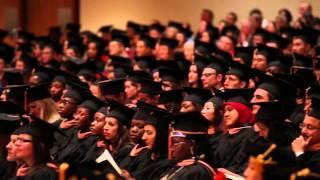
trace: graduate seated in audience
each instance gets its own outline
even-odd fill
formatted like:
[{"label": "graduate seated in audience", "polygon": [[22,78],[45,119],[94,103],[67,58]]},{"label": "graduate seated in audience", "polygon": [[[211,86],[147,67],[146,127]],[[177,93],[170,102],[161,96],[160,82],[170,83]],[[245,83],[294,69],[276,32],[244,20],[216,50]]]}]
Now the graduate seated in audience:
[{"label": "graduate seated in audience", "polygon": [[214,167],[224,168],[235,173],[242,173],[246,165],[248,159],[248,155],[246,154],[245,149],[247,143],[250,137],[254,135],[254,132],[250,125],[250,124],[254,123],[254,119],[251,113],[251,110],[247,101],[244,97],[237,95],[236,96],[229,94],[231,95],[226,95],[227,99],[223,106],[224,107],[223,126],[223,134],[219,137],[218,141],[213,149],[212,154],[213,162]]},{"label": "graduate seated in audience", "polygon": [[[213,169],[208,163],[209,159],[210,159],[207,146],[208,146],[207,134],[208,128],[208,121],[202,116],[200,112],[188,112],[186,113],[181,113],[173,115],[167,118],[173,121],[172,130],[170,134],[171,142],[169,148],[170,157],[172,157],[172,161],[164,160],[154,164],[150,166],[139,172],[136,176],[137,179],[143,179],[141,178],[152,179],[213,179],[217,173]],[[128,173],[124,172],[123,176],[127,179],[132,179]]]},{"label": "graduate seated in audience", "polygon": [[16,159],[22,162],[17,169],[15,177],[12,179],[56,179],[57,177],[56,166],[52,162],[49,151],[55,139],[53,133],[56,131],[58,131],[56,127],[41,120],[32,118],[32,122],[19,128],[13,133],[17,135],[15,142],[16,149],[15,153]]},{"label": "graduate seated in audience", "polygon": [[184,90],[186,93],[181,103],[181,107],[180,112],[187,112],[196,111],[200,112],[202,109],[205,102],[211,97],[212,97],[211,91],[207,89],[197,88],[193,88],[185,87]]}]

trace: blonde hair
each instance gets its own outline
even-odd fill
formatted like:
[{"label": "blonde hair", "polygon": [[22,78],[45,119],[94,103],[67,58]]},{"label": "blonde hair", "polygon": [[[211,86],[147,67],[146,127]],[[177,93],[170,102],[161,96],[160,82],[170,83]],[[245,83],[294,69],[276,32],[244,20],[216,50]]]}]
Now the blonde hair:
[{"label": "blonde hair", "polygon": [[57,108],[55,103],[52,98],[47,98],[39,100],[38,100],[34,102],[40,109],[40,114],[39,118],[44,120],[50,123],[53,123],[60,119],[60,115]]}]

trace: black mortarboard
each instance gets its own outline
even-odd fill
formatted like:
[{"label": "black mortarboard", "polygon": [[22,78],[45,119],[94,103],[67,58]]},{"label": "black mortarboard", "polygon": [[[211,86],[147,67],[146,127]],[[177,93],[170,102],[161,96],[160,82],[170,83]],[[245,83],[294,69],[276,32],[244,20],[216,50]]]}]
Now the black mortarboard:
[{"label": "black mortarboard", "polygon": [[178,113],[168,117],[172,122],[172,126],[174,130],[175,131],[179,131],[186,135],[194,135],[207,134],[209,123],[209,121],[200,114],[202,113],[195,111],[194,112]]},{"label": "black mortarboard", "polygon": [[81,26],[80,24],[74,23],[67,23],[66,26],[66,28],[68,31],[76,34],[77,33],[79,33]]},{"label": "black mortarboard", "polygon": [[119,56],[109,56],[109,60],[108,63],[110,63],[114,66],[116,67],[120,67],[131,68],[132,64],[130,59],[128,58],[123,57]]},{"label": "black mortarboard", "polygon": [[211,98],[206,101],[207,102],[212,102],[215,108],[221,109],[223,104],[223,102],[222,98],[218,96],[215,96]]},{"label": "black mortarboard", "polygon": [[281,51],[278,49],[271,47],[263,45],[258,45],[255,51],[255,54],[260,54],[266,57],[266,58],[268,62],[269,64],[269,62],[274,60],[273,56],[274,57],[277,57],[281,55]]},{"label": "black mortarboard", "polygon": [[184,81],[185,77],[183,72],[178,69],[168,68],[160,68],[159,71],[159,77],[160,77],[162,82],[165,81],[169,81],[174,82],[178,84],[180,84]]},{"label": "black mortarboard", "polygon": [[228,64],[225,63],[219,60],[215,60],[213,61],[206,66],[205,68],[210,68],[216,70],[217,74],[223,74],[227,71],[228,67]]},{"label": "black mortarboard", "polygon": [[236,76],[242,81],[248,82],[250,78],[252,78],[254,77],[254,73],[253,73],[251,68],[247,66],[234,61],[233,61],[229,64],[231,64],[230,69],[224,74],[229,75],[234,75]]},{"label": "black mortarboard", "polygon": [[16,134],[30,134],[32,137],[34,141],[35,139],[45,144],[46,146],[46,148],[50,149],[56,140],[54,134],[55,132],[59,132],[59,133],[64,135],[64,133],[60,131],[57,127],[45,121],[35,117],[31,116],[31,117],[33,120],[32,122],[17,129],[15,131]]},{"label": "black mortarboard", "polygon": [[186,39],[190,38],[191,37],[193,33],[191,29],[189,28],[182,28],[180,31],[180,33],[182,33]]},{"label": "black mortarboard", "polygon": [[251,66],[252,56],[253,58],[254,47],[236,47],[235,50],[234,57],[237,57],[242,59],[243,60],[245,65],[250,66]]},{"label": "black mortarboard", "polygon": [[253,89],[225,89],[222,96],[226,103],[227,102],[238,102],[247,106],[250,107],[250,105],[249,103],[252,98],[253,94],[255,90]]},{"label": "black mortarboard", "polygon": [[195,54],[202,55],[202,56],[206,56],[210,54],[211,54],[212,50],[213,52],[214,46],[214,45],[210,43],[203,42],[198,40],[196,40],[195,43]]},{"label": "black mortarboard", "polygon": [[151,24],[149,27],[149,30],[155,30],[161,33],[165,30],[165,26],[161,25],[163,24],[157,23],[153,23],[155,24]]},{"label": "black mortarboard", "polygon": [[273,42],[277,44],[280,49],[284,49],[287,48],[290,43],[290,40],[282,37],[282,36],[279,35],[274,33],[270,33],[269,35],[268,42]]},{"label": "black mortarboard", "polygon": [[116,41],[122,44],[126,47],[129,47],[130,45],[129,41],[129,37],[127,36],[126,32],[118,29],[114,29],[112,30],[111,31],[112,41]]},{"label": "black mortarboard", "polygon": [[160,104],[174,103],[173,102],[181,103],[183,99],[183,90],[175,89],[177,90],[163,91],[161,92],[160,95],[158,102]]},{"label": "black mortarboard", "polygon": [[38,76],[38,77],[40,81],[40,83],[52,82],[52,81],[56,74],[55,75],[55,71],[54,69],[41,66],[37,66],[36,65],[35,70],[33,74],[34,76]]},{"label": "black mortarboard", "polygon": [[0,134],[11,134],[15,129],[19,127],[22,121],[21,122],[20,114],[21,116],[24,112],[24,110],[20,107],[13,103],[8,101],[0,101]]},{"label": "black mortarboard", "polygon": [[129,129],[131,125],[131,121],[134,115],[135,111],[132,109],[115,101],[110,101],[110,106],[109,115],[108,113],[107,117],[113,117],[117,119],[120,123],[124,125]]},{"label": "black mortarboard", "polygon": [[126,27],[128,28],[132,28],[136,33],[140,32],[141,28],[140,24],[137,23],[132,21],[128,21]]},{"label": "black mortarboard", "polygon": [[2,81],[3,81],[7,84],[5,85],[19,85],[24,83],[23,81],[23,77],[21,72],[17,70],[13,69],[5,69],[5,73],[3,74]]},{"label": "black mortarboard", "polygon": [[208,99],[212,97],[212,94],[210,90],[208,89],[198,88],[184,87],[184,90],[186,93],[185,97],[184,95],[183,101],[190,101],[196,104],[198,104],[202,106]]},{"label": "black mortarboard", "polygon": [[143,36],[139,39],[144,42],[146,46],[151,48],[154,49],[156,44],[156,39],[154,39],[149,36]]},{"label": "black mortarboard", "polygon": [[169,27],[173,27],[177,29],[179,32],[182,28],[183,30],[183,25],[179,22],[173,21],[169,21],[168,26]]},{"label": "black mortarboard", "polygon": [[18,33],[18,37],[22,39],[24,42],[25,43],[29,43],[35,38],[34,34],[24,31],[19,31]]},{"label": "black mortarboard", "polygon": [[295,36],[293,37],[298,38],[304,39],[302,40],[304,41],[312,46],[315,46],[317,44],[317,40],[319,35],[319,32],[317,30],[310,28],[305,28],[297,30],[296,31]]},{"label": "black mortarboard", "polygon": [[143,70],[148,70],[152,71],[156,65],[156,62],[154,57],[152,56],[142,56],[138,57],[135,57],[136,64]]},{"label": "black mortarboard", "polygon": [[230,53],[219,49],[219,48],[215,46],[212,53],[211,54],[211,55],[213,58],[225,63],[229,63],[227,62],[232,61],[232,57]]},{"label": "black mortarboard", "polygon": [[255,105],[259,105],[260,107],[255,117],[256,121],[261,122],[262,122],[267,125],[283,122],[292,114],[288,110],[287,106],[294,106],[294,104],[286,104],[282,102],[261,102],[259,103],[252,103]]},{"label": "black mortarboard", "polygon": [[174,60],[170,61],[163,61],[159,60],[161,61],[156,61],[156,65],[157,69],[166,68],[179,69],[179,67],[177,63],[177,61],[172,61]]},{"label": "black mortarboard", "polygon": [[105,26],[101,26],[98,31],[104,33],[109,33],[111,29],[113,26],[111,25],[107,25]]},{"label": "black mortarboard", "polygon": [[144,71],[133,71],[127,76],[127,80],[130,81],[137,83],[142,83],[143,80],[141,80],[145,78],[149,79],[152,79],[149,73],[148,73]]},{"label": "black mortarboard", "polygon": [[233,25],[230,25],[226,26],[222,29],[221,34],[222,35],[230,36],[234,38],[237,38],[240,32],[240,31],[237,26]]},{"label": "black mortarboard", "polygon": [[142,78],[141,81],[141,92],[144,93],[151,95],[159,94],[161,90],[161,86],[162,84],[158,82],[156,82],[152,80],[144,78]]},{"label": "black mortarboard", "polygon": [[29,103],[39,100],[47,98],[50,98],[51,96],[50,92],[49,91],[47,86],[45,85],[40,85],[32,87],[28,89],[27,88],[26,94],[27,92],[27,103]]},{"label": "black mortarboard", "polygon": [[197,55],[195,55],[194,62],[194,63],[197,67],[198,72],[201,73],[202,73],[202,70],[211,62],[209,58],[203,56]]},{"label": "black mortarboard", "polygon": [[103,105],[101,101],[96,98],[92,97],[88,98],[90,99],[84,100],[80,105],[79,103],[78,107],[82,107],[87,109],[91,112],[89,113],[92,114],[99,110],[99,108]]},{"label": "black mortarboard", "polygon": [[3,29],[0,29],[0,40],[4,39],[7,35],[8,33],[9,32]]},{"label": "black mortarboard", "polygon": [[97,82],[103,95],[117,94],[124,91],[124,83],[125,79],[123,78],[120,79],[110,80],[101,81]]},{"label": "black mortarboard", "polygon": [[163,120],[162,117],[169,115],[169,112],[168,112],[153,105],[146,103],[142,101],[138,101],[137,105],[138,109],[138,110],[135,115],[135,119],[143,120],[148,124],[152,124],[156,126],[162,125],[161,124],[165,122],[161,120]]},{"label": "black mortarboard", "polygon": [[292,68],[295,69],[302,69],[313,70],[313,61],[311,57],[298,54],[293,54],[292,57],[293,61],[292,64]]},{"label": "black mortarboard", "polygon": [[171,49],[175,49],[178,45],[178,40],[174,39],[165,38],[161,38],[159,42],[160,45],[164,45],[169,47]]}]

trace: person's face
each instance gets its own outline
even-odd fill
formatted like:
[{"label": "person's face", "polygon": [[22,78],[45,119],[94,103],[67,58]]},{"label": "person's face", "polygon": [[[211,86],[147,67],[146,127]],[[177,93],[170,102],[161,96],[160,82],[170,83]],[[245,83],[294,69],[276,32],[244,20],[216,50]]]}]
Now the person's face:
[{"label": "person's face", "polygon": [[37,44],[33,47],[32,52],[33,56],[37,58],[41,57],[42,55],[42,50],[39,44]]},{"label": "person's face", "polygon": [[173,82],[169,81],[162,81],[162,86],[161,86],[163,91],[169,91],[175,89],[174,86]]},{"label": "person's face", "polygon": [[201,36],[200,41],[203,42],[210,43],[211,41],[210,35],[208,31],[205,31],[201,33]]},{"label": "person's face", "polygon": [[215,108],[213,103],[211,102],[206,102],[204,105],[202,110],[201,113],[208,121],[213,121],[215,117]]},{"label": "person's face", "polygon": [[139,40],[136,44],[136,50],[135,48],[136,52],[136,56],[145,56],[150,54],[151,52],[150,48],[147,47],[144,41]]},{"label": "person's face", "polygon": [[65,117],[64,118],[72,116],[75,112],[77,107],[77,105],[75,101],[71,98],[67,97],[62,97],[58,104],[58,111],[61,117]]},{"label": "person's face", "polygon": [[184,55],[186,60],[191,61],[193,60],[194,56],[194,44],[189,43],[185,43],[183,50]]},{"label": "person's face", "polygon": [[179,137],[172,137],[172,145],[171,149],[172,157],[174,160],[178,161],[178,162],[183,160],[192,156],[191,151],[192,146],[191,142],[186,139],[187,138]]},{"label": "person's face", "polygon": [[91,42],[88,44],[87,53],[88,58],[96,58],[98,53],[98,49],[95,43],[93,42]]},{"label": "person's face", "polygon": [[144,132],[142,138],[143,141],[144,139],[146,146],[150,149],[152,149],[154,146],[155,141],[156,137],[156,130],[154,126],[148,124],[144,126]]},{"label": "person's face", "polygon": [[211,24],[213,18],[209,12],[204,10],[203,12],[202,10],[201,16],[201,20],[207,22],[209,24]]},{"label": "person's face", "polygon": [[111,41],[108,46],[110,56],[111,55],[115,56],[119,55],[117,56],[121,55],[124,49],[124,48],[119,42],[115,41]]},{"label": "person's face", "polygon": [[[253,97],[250,102],[253,103],[263,102],[267,102],[270,101],[269,95],[268,91],[267,91],[263,89],[257,88],[254,93],[253,96]],[[260,107],[259,105],[253,105],[252,108],[252,114],[256,114],[258,111]]]},{"label": "person's face", "polygon": [[184,101],[181,103],[181,107],[180,112],[189,112],[196,111],[196,107],[194,105],[191,101]]},{"label": "person's face", "polygon": [[40,117],[41,112],[41,108],[39,103],[36,101],[29,103],[28,106],[29,113],[36,117]]},{"label": "person's face", "polygon": [[28,134],[19,134],[15,142],[16,148],[16,158],[20,160],[28,160],[34,158],[33,149],[32,138],[33,137]]},{"label": "person's face", "polygon": [[231,74],[227,75],[225,75],[224,86],[225,89],[240,89],[245,88],[245,83],[239,79],[240,78],[235,75]]},{"label": "person's face", "polygon": [[300,126],[301,130],[301,134],[305,140],[306,140],[311,137],[311,139],[308,145],[312,145],[316,144],[320,142],[320,123],[319,119],[316,118],[311,116],[305,115],[303,122]]},{"label": "person's face", "polygon": [[304,2],[300,4],[299,9],[299,14],[302,16],[310,15],[311,14],[310,5],[308,3]]},{"label": "person's face", "polygon": [[189,67],[188,79],[188,83],[191,84],[197,83],[199,78],[197,68],[197,66],[193,64]]},{"label": "person's face", "polygon": [[165,35],[166,33],[166,37],[171,39],[175,39],[177,33],[177,29],[173,27],[167,27],[166,30]]},{"label": "person's face", "polygon": [[91,122],[90,121],[90,117],[89,110],[87,108],[81,107],[77,107],[77,109],[73,116],[75,121],[77,122],[77,125],[76,126],[80,129],[87,128],[89,127]]},{"label": "person's face", "polygon": [[68,57],[77,57],[77,54],[74,49],[70,48],[67,48],[65,51],[65,55]]},{"label": "person's face", "polygon": [[235,125],[237,121],[239,116],[239,112],[234,108],[230,105],[226,105],[224,108],[224,119],[223,119],[226,126],[226,127],[230,127],[229,128],[234,126]]},{"label": "person's face", "polygon": [[103,128],[105,124],[105,116],[104,114],[100,112],[96,112],[94,116],[94,119],[90,126],[90,130],[92,133],[97,135],[102,133],[103,132]]},{"label": "person's face", "polygon": [[233,49],[233,44],[231,39],[226,36],[221,36],[218,42],[217,41],[217,45],[219,49],[227,52],[231,52]]},{"label": "person's face", "polygon": [[131,81],[125,81],[124,88],[125,86],[125,93],[127,98],[133,98],[137,96],[140,89],[141,88],[136,87],[138,86],[133,85]]},{"label": "person's face", "polygon": [[254,35],[252,41],[254,47],[257,47],[259,43],[260,44],[264,44],[264,40],[263,36],[259,35]]},{"label": "person's face", "polygon": [[54,59],[54,53],[52,49],[48,47],[44,47],[46,48],[43,48],[42,55],[42,63],[45,64],[49,63],[50,61]]},{"label": "person's face", "polygon": [[23,61],[19,60],[17,60],[15,64],[15,69],[20,70],[21,70],[21,71],[25,69],[25,65]]},{"label": "person's face", "polygon": [[16,148],[17,150],[16,144],[15,144],[18,137],[18,135],[12,135],[11,134],[10,139],[9,143],[6,145],[7,151],[7,155],[6,159],[11,162],[14,161],[18,160],[17,159],[16,154]]},{"label": "person's face", "polygon": [[231,25],[235,24],[236,20],[234,16],[232,14],[228,13],[226,16],[225,20],[227,24]]},{"label": "person's face", "polygon": [[306,44],[305,42],[298,38],[294,38],[292,41],[292,46],[291,48],[293,49],[291,49],[293,53],[295,53],[299,54],[304,55],[308,53],[310,49],[310,45]]},{"label": "person's face", "polygon": [[158,59],[167,60],[170,58],[170,50],[168,46],[164,45],[159,45],[158,49],[157,50],[158,52],[157,53]]},{"label": "person's face", "polygon": [[259,136],[263,137],[264,139],[268,139],[269,129],[267,126],[260,122],[256,122],[254,125],[254,131],[259,134]]},{"label": "person's face", "polygon": [[157,30],[153,29],[152,28],[149,32],[149,35],[151,38],[158,39],[162,36],[161,35]]},{"label": "person's face", "polygon": [[145,102],[149,104],[156,104],[155,99],[156,101],[156,98],[152,98],[152,96],[146,93],[139,92],[137,96],[137,100]]},{"label": "person's face", "polygon": [[30,76],[29,80],[29,84],[32,85],[36,85],[40,84],[40,79],[37,75],[33,75],[31,76]]},{"label": "person's face", "polygon": [[202,82],[204,88],[211,88],[215,87],[218,83],[217,77],[216,70],[211,68],[204,68],[204,70],[203,70],[201,78]]},{"label": "person's face", "polygon": [[113,140],[117,137],[118,134],[119,124],[116,118],[110,117],[106,117],[105,120],[105,124],[103,128],[103,134],[105,139],[108,140],[112,141]]},{"label": "person's face", "polygon": [[261,172],[262,168],[263,167],[259,167],[255,164],[251,163],[249,163],[247,168],[246,168],[244,172],[244,176],[246,179],[247,180],[261,180],[265,179],[263,177],[263,173]]},{"label": "person's face", "polygon": [[89,88],[92,94],[93,95],[98,98],[101,98],[103,96],[99,86],[100,85],[92,84]]},{"label": "person's face", "polygon": [[139,142],[139,140],[143,137],[141,136],[145,133],[144,132],[145,121],[136,119],[133,119],[131,123],[130,131],[129,132],[131,141],[135,142],[135,143]]},{"label": "person's face", "polygon": [[64,85],[60,82],[58,81],[54,81],[51,85],[50,92],[51,96],[55,99],[56,98],[60,98],[60,96],[61,96],[64,89]]},{"label": "person's face", "polygon": [[266,57],[264,55],[258,54],[254,54],[252,61],[251,68],[263,71],[266,71],[268,63]]}]

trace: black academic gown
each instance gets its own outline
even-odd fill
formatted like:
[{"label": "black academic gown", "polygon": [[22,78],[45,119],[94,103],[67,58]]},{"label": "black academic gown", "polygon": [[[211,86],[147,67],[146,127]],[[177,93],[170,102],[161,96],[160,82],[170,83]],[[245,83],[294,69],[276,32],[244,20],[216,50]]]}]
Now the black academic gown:
[{"label": "black academic gown", "polygon": [[226,133],[222,134],[219,139],[218,143],[217,143],[215,148],[212,152],[212,156],[215,169],[216,168],[224,168],[238,174],[242,174],[247,165],[249,155],[245,152],[246,145],[250,137],[254,135],[254,133],[253,129],[249,128],[247,129],[243,129],[236,133],[231,135]]},{"label": "black academic gown", "polygon": [[0,180],[6,180],[14,176],[15,176],[15,174],[17,166],[16,162],[11,162],[7,161],[6,157],[7,153],[6,154],[6,149],[3,149],[1,153],[0,154]]},{"label": "black academic gown", "polygon": [[25,176],[21,177],[14,177],[9,180],[57,180],[58,178],[57,172],[53,169],[43,165],[43,166],[36,167],[35,169],[34,169],[29,173]]}]

